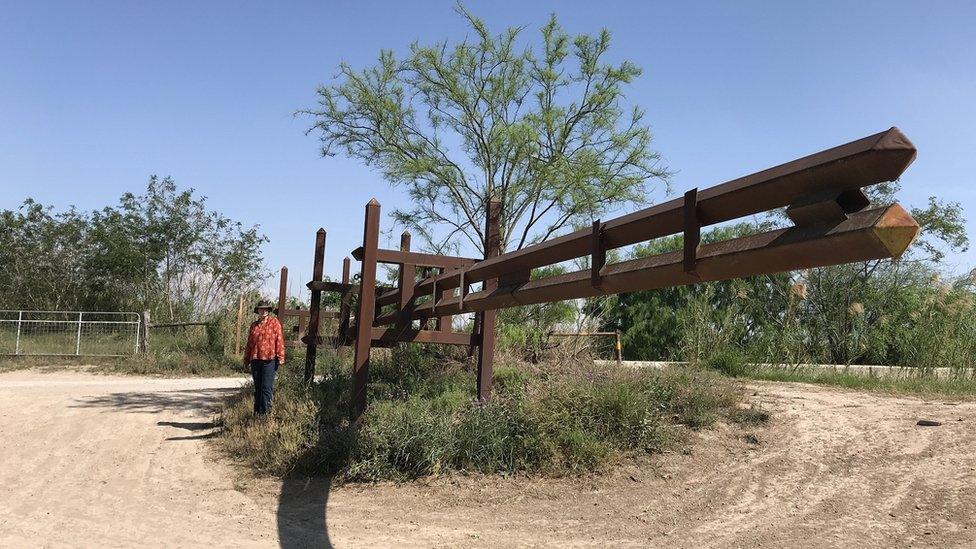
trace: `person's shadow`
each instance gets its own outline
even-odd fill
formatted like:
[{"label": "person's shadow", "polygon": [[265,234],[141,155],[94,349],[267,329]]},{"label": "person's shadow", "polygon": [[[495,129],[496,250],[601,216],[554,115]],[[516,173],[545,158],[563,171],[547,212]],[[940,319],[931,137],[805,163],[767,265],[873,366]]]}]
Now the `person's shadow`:
[{"label": "person's shadow", "polygon": [[280,545],[284,549],[299,548],[332,548],[333,546],[329,537],[326,514],[329,493],[331,485],[331,477],[285,477],[282,482],[277,511],[277,526]]}]

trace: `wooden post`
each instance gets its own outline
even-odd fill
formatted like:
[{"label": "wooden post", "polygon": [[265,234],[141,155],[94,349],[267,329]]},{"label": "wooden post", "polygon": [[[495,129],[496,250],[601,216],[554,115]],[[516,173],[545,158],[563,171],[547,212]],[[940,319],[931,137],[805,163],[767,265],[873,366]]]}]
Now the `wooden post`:
[{"label": "wooden post", "polygon": [[[480,313],[480,320],[481,342],[478,360],[477,394],[479,400],[484,401],[490,397],[493,378],[493,361],[495,345],[496,310],[487,310]],[[499,255],[501,246],[500,223],[502,205],[500,201],[493,198],[489,203],[486,214],[485,243],[485,259]],[[497,288],[498,283],[497,278],[484,280],[484,289],[489,291]],[[462,296],[465,288],[461,288]]]},{"label": "wooden post", "polygon": [[149,349],[150,336],[149,329],[151,317],[149,310],[145,310],[142,314],[142,328],[140,342],[140,349],[142,353],[147,353]]},{"label": "wooden post", "polygon": [[380,212],[380,203],[374,198],[366,205],[363,242],[363,253],[361,263],[361,274],[356,333],[352,381],[352,388],[350,418],[355,423],[359,423],[367,405],[367,395],[368,375],[374,315],[376,305],[375,292]]},{"label": "wooden post", "polygon": [[[314,379],[316,363],[316,356],[319,332],[319,314],[321,303],[321,290],[313,289],[310,293],[310,303],[308,329],[308,339],[306,339],[306,356],[304,378],[304,383],[310,385]],[[321,227],[316,234],[313,269],[313,281],[321,281],[323,276],[326,236],[326,231]]]},{"label": "wooden post", "polygon": [[[414,288],[416,281],[416,268],[414,264],[406,263],[400,264],[398,283],[400,295],[399,295],[397,327],[406,328],[412,326],[412,320],[411,315],[412,311]],[[400,250],[406,252],[410,252],[411,240],[411,236],[408,231],[404,231],[401,235]]]},{"label": "wooden post", "polygon": [[239,294],[239,305],[235,325],[235,333],[234,356],[238,358],[241,354],[241,332],[243,320],[244,308],[244,294]]}]

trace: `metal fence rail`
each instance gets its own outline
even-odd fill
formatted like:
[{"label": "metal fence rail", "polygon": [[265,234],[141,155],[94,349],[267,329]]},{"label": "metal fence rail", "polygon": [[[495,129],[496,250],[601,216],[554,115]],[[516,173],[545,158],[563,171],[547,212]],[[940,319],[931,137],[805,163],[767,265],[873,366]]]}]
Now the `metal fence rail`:
[{"label": "metal fence rail", "polygon": [[125,356],[137,353],[140,329],[140,316],[136,312],[52,311],[0,310],[0,355],[33,356]]}]

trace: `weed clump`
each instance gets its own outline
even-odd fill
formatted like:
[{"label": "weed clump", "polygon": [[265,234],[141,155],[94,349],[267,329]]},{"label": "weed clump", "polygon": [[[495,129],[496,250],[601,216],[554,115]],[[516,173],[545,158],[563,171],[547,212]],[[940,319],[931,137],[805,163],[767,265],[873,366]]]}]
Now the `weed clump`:
[{"label": "weed clump", "polygon": [[629,456],[665,451],[678,445],[689,432],[735,414],[742,396],[723,376],[702,369],[626,370],[611,366],[564,371],[501,363],[496,369],[493,399],[482,404],[475,399],[473,373],[457,363],[415,346],[404,346],[374,361],[370,372],[369,407],[359,427],[348,425],[349,369],[334,360],[325,366],[325,375],[311,387],[301,386],[297,373],[281,372],[270,421],[251,425],[249,387],[228,403],[222,415],[224,430],[221,443],[227,451],[264,472],[279,474],[294,473],[334,475],[345,481],[406,480],[445,472],[516,473],[556,476],[600,471]]}]

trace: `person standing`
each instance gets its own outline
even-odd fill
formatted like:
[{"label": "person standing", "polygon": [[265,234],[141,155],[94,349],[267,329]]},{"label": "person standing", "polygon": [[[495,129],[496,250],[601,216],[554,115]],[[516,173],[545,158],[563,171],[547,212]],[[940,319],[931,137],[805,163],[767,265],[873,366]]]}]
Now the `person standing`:
[{"label": "person standing", "polygon": [[282,328],[278,319],[270,315],[272,306],[269,302],[262,300],[254,307],[254,311],[258,316],[257,320],[250,325],[243,361],[245,367],[250,366],[251,371],[254,382],[254,414],[258,417],[265,417],[270,410],[273,393],[273,386],[277,368],[285,362],[284,342]]}]

